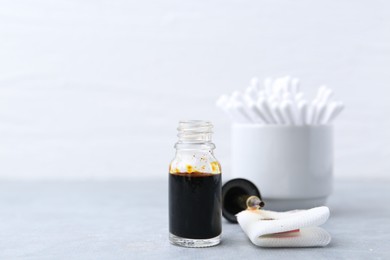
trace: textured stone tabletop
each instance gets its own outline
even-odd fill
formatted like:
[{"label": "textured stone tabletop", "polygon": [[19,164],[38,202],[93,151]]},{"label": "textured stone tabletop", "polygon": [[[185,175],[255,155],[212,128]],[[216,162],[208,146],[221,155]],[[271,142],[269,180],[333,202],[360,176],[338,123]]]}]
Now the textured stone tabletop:
[{"label": "textured stone tabletop", "polygon": [[238,225],[230,224],[224,221],[222,243],[216,247],[200,249],[191,249],[174,246],[168,242],[167,193],[167,182],[132,182],[128,181],[106,182],[4,182],[0,183],[0,259],[24,258],[29,259],[255,259],[390,259],[390,182],[337,182],[328,203],[331,210],[331,217],[323,227],[332,235],[332,242],[328,247],[322,248],[280,249],[264,249],[252,245]]}]

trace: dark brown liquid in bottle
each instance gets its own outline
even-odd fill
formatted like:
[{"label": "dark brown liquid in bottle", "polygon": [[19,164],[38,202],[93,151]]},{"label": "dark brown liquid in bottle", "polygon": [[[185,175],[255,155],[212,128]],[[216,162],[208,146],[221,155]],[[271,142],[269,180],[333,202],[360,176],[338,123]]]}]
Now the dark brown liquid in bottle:
[{"label": "dark brown liquid in bottle", "polygon": [[213,238],[221,234],[221,174],[189,173],[171,173],[169,176],[169,223],[170,233],[183,238],[200,239],[208,239]]}]

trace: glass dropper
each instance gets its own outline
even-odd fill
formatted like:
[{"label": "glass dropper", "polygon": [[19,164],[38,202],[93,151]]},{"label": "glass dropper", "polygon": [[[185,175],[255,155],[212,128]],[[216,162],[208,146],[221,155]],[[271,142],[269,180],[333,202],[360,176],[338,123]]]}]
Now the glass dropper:
[{"label": "glass dropper", "polygon": [[265,203],[262,201],[261,201],[259,197],[255,196],[251,196],[246,200],[247,210],[258,210],[264,207]]}]

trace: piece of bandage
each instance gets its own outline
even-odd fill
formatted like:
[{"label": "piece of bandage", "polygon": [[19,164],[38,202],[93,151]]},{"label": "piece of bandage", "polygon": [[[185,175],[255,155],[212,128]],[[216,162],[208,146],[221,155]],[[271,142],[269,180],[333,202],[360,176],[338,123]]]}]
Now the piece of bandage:
[{"label": "piece of bandage", "polygon": [[244,210],[236,215],[238,222],[253,244],[262,247],[319,247],[328,245],[331,241],[331,237],[329,233],[318,226],[326,222],[329,217],[329,208],[324,206],[305,210],[299,210],[284,212],[278,212],[263,210]]}]

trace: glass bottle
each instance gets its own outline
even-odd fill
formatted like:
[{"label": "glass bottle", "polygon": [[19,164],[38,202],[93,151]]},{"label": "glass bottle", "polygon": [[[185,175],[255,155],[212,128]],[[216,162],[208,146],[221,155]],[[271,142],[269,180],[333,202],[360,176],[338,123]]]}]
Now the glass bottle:
[{"label": "glass bottle", "polygon": [[169,239],[171,243],[182,246],[189,247],[204,247],[217,245],[220,241],[221,228],[221,168],[213,153],[215,146],[211,141],[212,131],[212,123],[205,121],[192,120],[190,121],[179,121],[178,134],[179,139],[175,146],[176,150],[176,157],[172,160],[169,169]]}]

